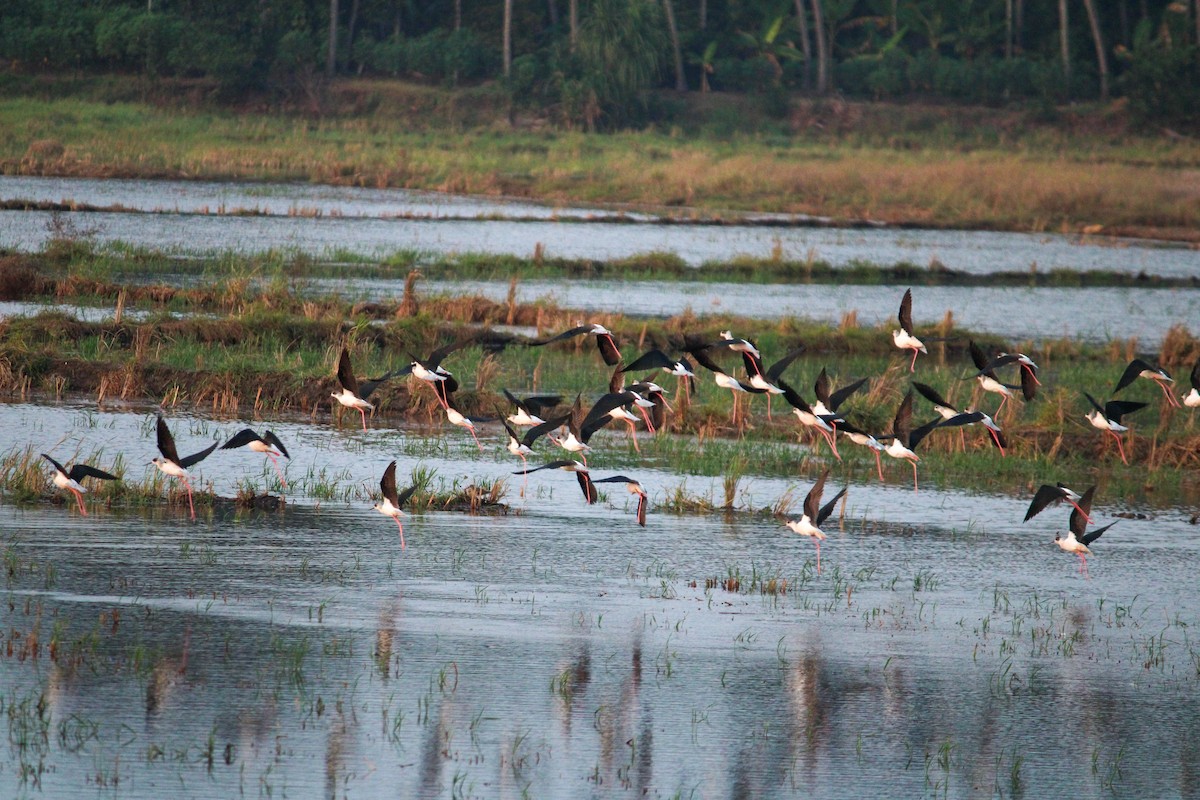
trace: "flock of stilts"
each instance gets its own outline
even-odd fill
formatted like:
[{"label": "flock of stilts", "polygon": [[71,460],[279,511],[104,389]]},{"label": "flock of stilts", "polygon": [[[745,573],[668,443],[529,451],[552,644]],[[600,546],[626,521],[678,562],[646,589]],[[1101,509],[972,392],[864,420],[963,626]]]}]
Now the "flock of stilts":
[{"label": "flock of stilts", "polygon": [[[624,475],[593,478],[586,461],[592,435],[612,421],[625,421],[636,449],[638,413],[651,433],[663,428],[669,407],[665,390],[648,376],[626,387],[625,374],[660,369],[684,382],[686,391],[694,391],[695,363],[711,372],[717,385],[732,392],[734,421],[738,419],[741,394],[766,394],[769,416],[771,395],[782,395],[803,427],[818,431],[838,459],[837,434],[873,451],[880,480],[884,480],[880,454],[911,462],[917,492],[917,448],[925,437],[939,428],[982,424],[1003,456],[1007,445],[1001,428],[993,416],[978,410],[955,408],[929,385],[914,381],[895,412],[890,433],[873,434],[858,428],[837,411],[843,402],[866,382],[865,377],[835,391],[823,368],[814,386],[816,402],[811,405],[782,376],[803,349],[795,349],[766,367],[756,345],[725,330],[718,341],[688,340],[679,357],[654,349],[625,365],[613,334],[601,325],[588,323],[528,345],[541,346],[582,336],[593,336],[604,363],[615,368],[607,391],[585,411],[580,395],[567,413],[549,414],[562,402],[559,396],[537,395],[519,398],[504,390],[513,411],[497,415],[508,436],[507,448],[525,467],[513,474],[525,476],[546,469],[561,469],[574,473],[587,503],[597,502],[596,483],[622,483],[637,499],[636,520],[645,527],[648,498],[642,483]],[[343,348],[336,371],[341,390],[330,396],[341,406],[359,411],[364,432],[372,393],[387,380],[409,374],[431,386],[449,422],[469,432],[482,452],[476,424],[457,409],[453,399],[459,383],[441,362],[475,340],[466,339],[440,348],[404,368],[373,380],[357,380],[347,350]],[[981,389],[1002,396],[997,414],[1019,390],[1026,401],[1034,398],[1039,385],[1037,364],[1025,354],[1002,352],[990,358],[972,341],[969,348]],[[1087,573],[1088,546],[1112,525],[1087,531],[1094,486],[1080,494],[1060,484],[1042,486],[1032,500],[1025,521],[1055,502],[1073,505],[1068,532],[1055,538],[1060,548],[1080,556],[1080,572]],[[192,520],[195,514],[188,469],[217,450],[218,444],[180,458],[171,432],[160,415],[155,426],[160,457],[151,462],[164,474],[182,481],[187,491]],[[814,539],[820,571],[820,541],[826,538],[820,527],[847,489],[822,506],[826,469],[805,497],[802,517],[785,523],[794,533]],[[1085,393],[1092,410],[1085,416],[1091,425],[1115,437],[1122,462],[1128,464],[1121,442],[1122,418],[1148,405],[1142,402],[1109,400],[1103,405]],[[277,458],[291,458],[282,442],[269,430],[260,435],[247,427],[230,438],[220,449],[247,448],[269,456],[285,489],[287,483]],[[55,469],[54,484],[74,494],[81,514],[85,514],[83,479],[116,480],[116,476],[82,463],[68,469],[43,453]],[[398,492],[394,460],[385,468],[380,484],[382,499],[373,509],[396,520],[404,549],[403,508],[417,487]],[[917,356],[929,350],[913,331],[911,289],[903,295],[893,339],[896,348],[913,351],[909,372],[915,372]],[[1158,384],[1170,406],[1181,407],[1169,388],[1173,380],[1163,369],[1134,358],[1119,379],[1113,395],[1142,377]],[[527,459],[543,436],[570,455],[530,468]],[[930,402],[938,417],[913,429],[913,390]],[[745,379],[735,377],[717,362],[720,353],[739,353],[745,368]],[[1190,373],[1192,388],[1181,405],[1200,408],[1200,361]],[[1019,384],[1004,383],[996,371],[1014,365],[1019,371]]]}]

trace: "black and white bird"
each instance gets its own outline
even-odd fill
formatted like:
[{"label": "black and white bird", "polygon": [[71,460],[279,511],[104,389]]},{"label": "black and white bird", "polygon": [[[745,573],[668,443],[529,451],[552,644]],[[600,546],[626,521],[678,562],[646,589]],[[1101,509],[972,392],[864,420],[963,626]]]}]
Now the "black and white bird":
[{"label": "black and white bird", "polygon": [[1091,522],[1090,515],[1079,506],[1081,495],[1060,482],[1054,485],[1044,484],[1039,487],[1032,500],[1023,521],[1026,522],[1050,505],[1065,502],[1073,506],[1083,514],[1087,522]]},{"label": "black and white bird", "polygon": [[534,395],[518,398],[507,389],[502,389],[505,398],[516,408],[515,412],[507,416],[507,421],[516,426],[525,427],[541,425],[546,421],[541,415],[548,409],[558,406],[562,401],[562,397],[558,395]]},{"label": "black and white bird", "polygon": [[638,480],[621,475],[598,479],[592,479],[591,484],[610,483],[624,483],[629,493],[638,497],[637,502],[636,517],[638,525],[645,527],[648,501],[648,496],[644,488]]},{"label": "black and white bird", "polygon": [[192,487],[188,479],[190,475],[188,468],[200,462],[212,453],[219,445],[214,441],[208,448],[183,458],[179,457],[173,437],[162,417],[158,415],[156,425],[157,447],[162,457],[152,459],[152,463],[164,474],[182,480],[187,491],[191,518],[195,519]]},{"label": "black and white bird", "polygon": [[793,412],[803,426],[817,430],[823,437],[837,459],[842,460],[836,446],[835,429],[832,424],[833,416],[826,417],[816,414],[814,410],[800,394],[784,380],[779,379],[779,385],[782,389],[785,400],[792,406]]},{"label": "black and white bird", "polygon": [[817,415],[825,417],[832,417],[831,423],[837,428],[844,418],[839,414],[839,409],[842,403],[866,383],[867,378],[863,378],[853,382],[835,391],[824,367],[823,366],[814,384],[814,391],[817,401],[813,406],[813,410]]},{"label": "black and white bird", "polygon": [[245,428],[229,439],[220,449],[233,449],[248,446],[251,451],[266,454],[274,466],[283,487],[287,489],[287,482],[278,462],[278,457],[282,456],[290,460],[290,456],[283,444],[273,432],[269,430],[265,431],[261,436],[250,428]]},{"label": "black and white bird", "polygon": [[1162,368],[1156,367],[1141,359],[1135,358],[1129,363],[1113,391],[1113,395],[1131,384],[1139,377],[1153,381],[1159,386],[1170,406],[1175,407],[1181,407],[1168,386],[1174,383],[1173,378]]},{"label": "black and white bird", "polygon": [[739,395],[748,393],[755,394],[764,394],[766,390],[755,387],[749,383],[736,379],[715,362],[708,354],[705,349],[697,349],[691,352],[699,365],[713,373],[716,385],[720,387],[731,391],[733,402],[731,418],[734,424],[739,424],[741,420],[739,413]]},{"label": "black and white bird", "polygon": [[597,346],[605,364],[611,367],[619,364],[622,358],[612,332],[602,325],[594,323],[574,327],[545,340],[530,342],[530,346],[541,346],[569,339],[582,335],[590,335],[595,337]]},{"label": "black and white bird", "polygon": [[784,371],[805,351],[803,346],[790,351],[768,367],[764,367],[761,357],[748,352],[742,354],[749,385],[766,393],[767,402],[768,420],[771,420],[771,395],[776,394],[782,394],[783,390],[778,384]]},{"label": "black and white bird", "polygon": [[898,319],[901,328],[893,330],[893,340],[896,347],[902,350],[912,350],[912,361],[910,365],[910,372],[915,372],[915,363],[918,353],[928,353],[926,346],[915,336],[912,318],[912,296],[911,289],[907,289],[903,297],[899,310]]},{"label": "black and white bird", "polygon": [[51,463],[55,471],[53,481],[58,488],[66,490],[72,493],[77,501],[80,514],[87,517],[82,495],[88,491],[82,484],[82,480],[88,477],[92,477],[102,480],[120,480],[117,476],[85,464],[75,464],[68,471],[64,466],[48,455],[43,453],[41,457]]},{"label": "black and white bird", "polygon": [[[1042,385],[1037,376],[1040,369],[1038,365],[1028,356],[1022,353],[1014,353],[1000,352],[992,361],[987,364],[986,369],[994,370],[1007,365],[1015,363],[1019,366],[1023,373],[1028,373],[1028,377],[1034,387]],[[1022,388],[1025,389],[1026,381],[1024,374],[1022,380]],[[1027,396],[1026,400],[1033,400],[1032,396]]]},{"label": "black and white bird", "polygon": [[447,419],[451,424],[466,430],[471,434],[480,452],[484,451],[481,443],[478,438],[474,421],[467,417],[450,402],[449,394],[443,398],[445,402],[444,408]]},{"label": "black and white bird", "polygon": [[[503,421],[508,437],[507,449],[511,454],[520,458],[524,468],[528,468],[527,456],[533,453],[533,447],[537,439],[549,433],[568,421],[569,415],[563,415],[542,423],[531,428],[521,435],[513,428],[507,420]],[[524,497],[527,489],[527,476],[522,491],[522,497]]]},{"label": "black and white bird", "polygon": [[1014,390],[1020,387],[1002,382],[990,366],[990,362],[979,346],[973,341],[969,341],[968,345],[971,357],[978,371],[974,376],[982,389],[986,392],[999,394],[1002,399],[995,412],[998,416],[1010,398],[1014,397]]},{"label": "black and white bird", "polygon": [[1191,408],[1200,408],[1200,359],[1198,359],[1190,374],[1190,381],[1191,387],[1190,391],[1184,398],[1182,402],[1184,406]]},{"label": "black and white bird", "polygon": [[415,485],[409,487],[401,494],[397,494],[396,473],[397,462],[393,459],[386,468],[380,482],[382,501],[374,504],[372,508],[379,513],[394,519],[398,526],[402,551],[406,546],[401,518],[403,514],[402,509],[417,489]]},{"label": "black and white bird", "polygon": [[362,420],[362,430],[366,432],[365,411],[369,410],[373,411],[374,407],[368,400],[371,394],[384,382],[394,376],[390,373],[377,379],[360,382],[356,379],[352,369],[348,348],[343,348],[340,355],[337,371],[337,378],[341,386],[340,392],[331,394],[332,398],[344,407],[359,410]]},{"label": "black and white bird", "polygon": [[820,527],[830,515],[837,503],[845,494],[848,489],[844,488],[824,506],[820,505],[825,482],[830,470],[825,470],[806,496],[803,507],[803,514],[799,520],[788,520],[785,526],[800,535],[813,538],[816,548],[816,562],[817,574],[821,573],[820,556],[820,544],[827,537]]},{"label": "black and white bird", "polygon": [[646,369],[661,369],[665,372],[678,378],[686,383],[690,391],[694,391],[695,372],[691,362],[685,357],[674,359],[661,350],[657,349],[652,349],[633,361],[620,368],[622,372],[639,372]]},{"label": "black and white bird", "polygon": [[880,455],[885,449],[875,436],[855,426],[847,421],[843,420],[837,424],[837,431],[848,438],[857,445],[866,447],[871,450],[877,463],[877,471],[880,482],[884,481]]},{"label": "black and white bird", "polygon": [[1086,556],[1093,554],[1088,546],[1117,522],[1087,532],[1088,517],[1095,488],[1091,486],[1078,501],[1078,507],[1071,512],[1068,531],[1065,536],[1056,535],[1055,542],[1064,552],[1073,553],[1079,556],[1080,560],[1079,570],[1085,577],[1089,577]]},{"label": "black and white bird", "polygon": [[665,389],[647,376],[640,381],[629,386],[627,389],[652,404],[649,409],[647,422],[649,430],[653,432],[664,430],[666,426],[666,412],[673,410],[666,398]]},{"label": "black and white bird", "polygon": [[466,337],[433,350],[426,358],[422,359],[410,352],[411,364],[395,372],[396,376],[402,376],[410,374],[417,379],[429,384],[433,389],[441,406],[448,411],[450,406],[449,396],[458,390],[459,384],[452,374],[440,365],[446,357],[468,345],[477,343],[474,337]]},{"label": "black and white bird", "polygon": [[549,469],[561,469],[575,474],[585,500],[589,504],[595,504],[597,497],[597,493],[590,477],[589,468],[585,465],[571,459],[564,459],[551,461],[537,467],[514,472],[517,475],[527,475],[539,471]]},{"label": "black and white bird", "polygon": [[1120,423],[1125,415],[1144,408],[1147,404],[1143,402],[1122,401],[1110,400],[1102,407],[1090,394],[1084,393],[1085,397],[1092,406],[1094,410],[1085,415],[1086,419],[1095,427],[1112,435],[1117,442],[1119,453],[1123,463],[1128,465],[1119,433],[1127,431],[1128,427]]},{"label": "black and white bird", "polygon": [[914,492],[918,492],[917,465],[920,459],[914,451],[924,438],[942,423],[942,419],[936,419],[915,429],[911,429],[913,396],[910,388],[897,408],[890,436],[891,440],[884,450],[891,457],[909,461],[912,466],[914,478]]},{"label": "black and white bird", "polygon": [[1002,456],[1006,455],[1007,444],[1001,428],[991,416],[981,411],[967,411],[955,415],[938,423],[938,427],[951,427],[981,424],[988,430],[995,445],[1000,451]]}]

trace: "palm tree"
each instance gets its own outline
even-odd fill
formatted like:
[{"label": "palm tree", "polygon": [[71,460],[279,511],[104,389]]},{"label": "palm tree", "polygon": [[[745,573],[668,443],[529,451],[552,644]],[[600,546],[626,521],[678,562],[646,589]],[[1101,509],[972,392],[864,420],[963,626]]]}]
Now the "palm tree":
[{"label": "palm tree", "polygon": [[674,57],[675,81],[676,91],[685,92],[689,91],[683,67],[683,62],[679,36],[675,21],[674,11],[671,0],[663,0],[665,17]]},{"label": "palm tree", "polygon": [[[584,81],[594,96],[602,112],[617,120],[627,115],[630,106],[637,101],[638,94],[649,87],[658,77],[667,42],[660,10],[652,0],[596,0],[580,27],[577,51],[582,65]],[[588,119],[589,127],[594,125],[596,119]]]},{"label": "palm tree", "polygon": [[1097,56],[1097,62],[1100,81],[1100,88],[1101,100],[1108,100],[1108,65],[1098,17],[1093,0],[1083,0],[1088,16]]}]

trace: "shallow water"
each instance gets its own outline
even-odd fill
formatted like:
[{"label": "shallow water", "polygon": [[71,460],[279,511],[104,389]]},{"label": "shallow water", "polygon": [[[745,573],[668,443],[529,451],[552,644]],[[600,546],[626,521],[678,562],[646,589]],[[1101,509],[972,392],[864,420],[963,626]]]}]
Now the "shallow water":
[{"label": "shallow water", "polygon": [[[407,518],[408,550],[400,551],[394,524],[371,511],[365,495],[389,458],[399,458],[401,482],[421,462],[447,477],[503,475],[513,465],[489,432],[485,458],[456,430],[434,443],[411,431],[335,429],[324,415],[311,422],[269,422],[291,450],[289,507],[282,513],[206,512],[193,524],[178,506],[145,512],[93,510],[85,520],[68,506],[0,507],[7,601],[0,609],[0,669],[11,769],[0,770],[0,794],[65,797],[96,789],[115,796],[483,797],[629,795],[717,797],[1008,796],[1196,796],[1197,648],[1189,639],[1200,609],[1193,587],[1200,545],[1183,509],[1123,520],[1096,543],[1090,581],[1051,542],[1067,515],[1056,508],[1021,526],[1025,498],[910,489],[907,467],[889,469],[889,484],[850,485],[844,524],[829,520],[820,577],[812,571],[813,548],[768,518],[744,514],[679,517],[652,510],[646,530],[634,526],[622,490],[593,507],[584,506],[571,475],[531,475],[531,496],[500,518],[433,512]],[[29,443],[66,458],[102,451],[100,466],[122,452],[133,478],[153,453],[151,417],[142,411],[0,404],[0,450]],[[259,455],[219,451],[196,469],[220,494],[272,474]],[[175,416],[170,421],[182,454],[235,432],[242,423]],[[739,502],[757,507],[774,502],[790,483],[749,477]],[[302,495],[320,472],[352,493],[335,502]],[[637,469],[656,503],[681,476]],[[748,591],[754,573],[789,579],[785,595]],[[740,593],[704,585],[733,573],[743,580]],[[719,492],[710,479],[687,478],[689,490]],[[1098,499],[1097,524],[1123,510]],[[621,438],[606,432],[594,468]],[[36,629],[42,649],[34,659],[27,638]],[[45,649],[57,637],[57,662]]]},{"label": "shallow water", "polygon": [[[555,221],[612,217],[622,213],[583,209],[556,209],[529,203],[408,192],[294,185],[40,179],[0,176],[0,200],[72,200],[144,211],[65,212],[57,216],[78,231],[92,231],[97,242],[121,241],[137,246],[194,253],[221,251],[255,253],[274,248],[295,249],[321,258],[346,252],[381,258],[404,249],[440,253],[488,253],[530,257],[540,244],[544,256],[606,260],[654,252],[672,252],[689,264],[726,261],[741,256],[823,260],[840,267],[860,262],[880,264],[939,262],[949,268],[979,274],[1036,269],[1099,270],[1177,277],[1194,277],[1198,257],[1195,249],[1163,243],[1043,234],[849,228],[660,224],[621,214],[633,224],[593,224]],[[54,215],[46,211],[0,211],[0,247],[37,251],[48,241]],[[228,212],[239,208],[255,209],[271,216],[223,216],[216,213],[221,208]]]}]

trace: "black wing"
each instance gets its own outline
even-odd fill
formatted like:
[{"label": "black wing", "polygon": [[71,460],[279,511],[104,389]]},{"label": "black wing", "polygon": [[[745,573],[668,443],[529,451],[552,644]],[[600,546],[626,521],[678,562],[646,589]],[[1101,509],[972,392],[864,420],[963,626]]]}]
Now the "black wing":
[{"label": "black wing", "polygon": [[830,470],[826,469],[821,475],[807,494],[803,506],[804,515],[807,515],[814,525],[818,525],[816,519],[819,513],[821,497],[823,493],[825,481]]},{"label": "black wing", "polygon": [[575,473],[582,492],[585,499],[588,504],[595,504],[597,497],[597,493],[588,473],[589,472],[576,470]]},{"label": "black wing", "polygon": [[725,370],[715,363],[709,356],[704,347],[691,352],[691,354],[699,365],[715,373],[727,374]]},{"label": "black wing", "polygon": [[163,418],[159,416],[156,423],[157,446],[164,458],[175,463],[182,465],[178,456],[174,440]]},{"label": "black wing", "polygon": [[542,470],[549,469],[554,469],[572,466],[579,466],[579,462],[568,459],[554,460],[537,467],[513,472],[516,475],[525,475]]},{"label": "black wing", "polygon": [[822,506],[813,523],[819,528],[826,519],[830,516],[840,499],[846,494],[848,487],[843,487],[829,502]]},{"label": "black wing", "polygon": [[221,449],[234,449],[242,447],[254,441],[261,440],[256,432],[249,428],[245,428],[237,433],[221,446]]},{"label": "black wing", "polygon": [[984,416],[983,412],[975,411],[977,412],[970,412],[960,413],[942,421],[939,426],[953,427],[977,423],[983,420]]},{"label": "black wing", "polygon": [[1023,398],[1027,403],[1035,399],[1037,392],[1038,384],[1036,378],[1031,370],[1022,366],[1020,370],[1020,382]]},{"label": "black wing", "polygon": [[794,388],[781,379],[778,383],[779,388],[783,389],[783,395],[786,401],[794,408],[806,413],[813,413],[811,407]]},{"label": "black wing", "polygon": [[48,455],[43,453],[44,454],[40,454],[43,459],[45,459],[51,463],[57,471],[69,477],[68,473],[64,466]]},{"label": "black wing", "polygon": [[547,409],[554,408],[562,403],[562,397],[559,395],[535,395],[523,399],[523,403],[528,413],[539,416]]},{"label": "black wing", "polygon": [[943,420],[939,417],[911,431],[908,435],[907,447],[911,450],[915,450],[922,440],[930,433],[937,428],[941,426]]},{"label": "black wing", "polygon": [[1090,515],[1093,496],[1096,488],[1094,484],[1081,496],[1071,513],[1069,523],[1070,530],[1075,534],[1076,539],[1082,542],[1085,536],[1087,523],[1087,518],[1084,514]]},{"label": "black wing", "polygon": [[337,378],[344,389],[355,395],[360,397],[358,384],[353,372],[348,349],[344,347],[340,354],[337,372]]},{"label": "black wing", "polygon": [[622,475],[618,475],[600,479],[592,479],[592,483],[623,483],[627,484],[634,483],[639,483],[631,478]]},{"label": "black wing", "polygon": [[409,487],[393,501],[393,505],[401,509],[405,505],[415,492],[417,488],[415,484]]},{"label": "black wing", "polygon": [[1077,539],[1084,545],[1086,546],[1100,537],[1107,530],[1117,523],[1117,520],[1102,527],[1095,529],[1081,538],[1077,534]]},{"label": "black wing", "polygon": [[616,393],[610,392],[599,398],[589,411],[584,419],[582,427],[586,429],[603,418],[611,419],[608,413],[619,407],[627,406],[634,402],[634,396],[632,392],[620,392]]},{"label": "black wing", "polygon": [[290,456],[286,448],[276,435],[272,431],[268,430],[263,434],[263,440],[269,445],[274,447],[285,457],[290,459]]},{"label": "black wing", "polygon": [[1023,521],[1026,522],[1053,503],[1062,501],[1066,496],[1062,489],[1057,486],[1044,484],[1036,492],[1031,502]]},{"label": "black wing", "polygon": [[648,502],[647,495],[639,493],[638,498],[637,519],[638,524],[642,527],[646,527],[646,517]]},{"label": "black wing", "polygon": [[529,346],[540,346],[560,341],[563,341],[585,333],[589,333],[593,330],[593,325],[585,325],[572,328],[543,341],[537,341],[529,342]]},{"label": "black wing", "polygon": [[621,356],[616,344],[615,339],[611,334],[597,334],[596,339],[597,345],[601,355],[606,365],[611,367],[620,364]]},{"label": "black wing", "polygon": [[1115,394],[1136,380],[1144,370],[1155,371],[1157,369],[1143,360],[1135,358],[1129,363],[1118,382],[1112,393]]},{"label": "black wing", "polygon": [[381,493],[385,499],[391,502],[393,506],[399,508],[399,503],[397,495],[396,476],[396,468],[397,462],[394,460],[386,467],[380,482]]},{"label": "black wing", "polygon": [[827,375],[826,369],[823,367],[818,376],[814,384],[814,393],[818,400],[822,402],[828,407],[830,407],[830,382]]},{"label": "black wing", "polygon": [[898,407],[894,419],[891,434],[903,442],[908,438],[908,433],[911,427],[913,399],[911,388],[907,393]]},{"label": "black wing", "polygon": [[454,352],[476,342],[475,337],[466,337],[457,341],[448,344],[436,349],[430,353],[429,357],[422,362],[425,367],[432,370],[440,366],[441,361],[449,355]]},{"label": "black wing", "polygon": [[836,411],[846,399],[860,388],[866,383],[867,378],[862,378],[834,392],[830,395],[830,399],[826,404],[832,411]]},{"label": "black wing", "polygon": [[1149,405],[1143,402],[1121,401],[1111,400],[1105,404],[1104,413],[1106,417],[1114,422],[1119,423],[1124,415],[1135,412]]},{"label": "black wing", "polygon": [[918,382],[913,382],[912,385],[924,398],[936,406],[941,406],[953,410],[957,409],[947,401],[934,389],[926,384]]},{"label": "black wing", "polygon": [[186,469],[208,457],[218,447],[218,443],[214,442],[208,448],[181,459],[177,462],[182,468]]},{"label": "black wing", "polygon": [[903,296],[899,311],[898,317],[901,328],[910,335],[913,335],[912,308],[912,298],[911,289],[908,289]]},{"label": "black wing", "polygon": [[805,352],[805,348],[801,346],[784,355],[783,357],[772,364],[766,371],[766,377],[773,383],[779,379],[788,366],[790,366],[799,356]]},{"label": "black wing", "polygon": [[120,480],[117,476],[111,474],[87,465],[81,464],[75,464],[67,475],[70,479],[78,482],[86,477],[92,477],[103,480]]},{"label": "black wing", "polygon": [[674,367],[675,361],[662,351],[657,349],[652,349],[633,361],[626,365],[621,367],[621,371],[630,372],[635,372],[647,369],[670,369]]},{"label": "black wing", "polygon": [[1085,397],[1096,411],[1102,414],[1105,414],[1105,410],[1098,402],[1098,401],[1089,394],[1084,392]]},{"label": "black wing", "polygon": [[[396,376],[398,372],[390,372],[378,378],[367,380],[362,382],[355,393],[363,400],[367,400],[376,390],[382,384]],[[446,382],[436,382],[440,384]],[[411,364],[409,370],[411,371]]]},{"label": "black wing", "polygon": [[1200,391],[1200,359],[1198,359],[1190,374],[1190,382],[1192,387]]},{"label": "black wing", "polygon": [[982,350],[974,341],[969,341],[968,346],[972,360],[980,374],[990,377],[995,377],[989,368],[989,362]]},{"label": "black wing", "polygon": [[745,370],[748,376],[759,375],[764,375],[763,365],[760,357],[757,357],[753,354],[742,350],[741,353]]}]

